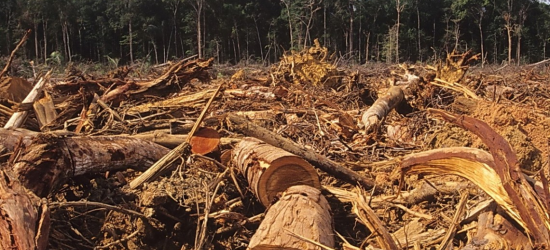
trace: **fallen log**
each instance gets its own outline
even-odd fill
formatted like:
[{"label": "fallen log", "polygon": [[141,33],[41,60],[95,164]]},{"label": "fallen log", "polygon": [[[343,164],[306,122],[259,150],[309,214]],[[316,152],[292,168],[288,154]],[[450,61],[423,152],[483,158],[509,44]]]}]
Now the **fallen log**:
[{"label": "fallen log", "polygon": [[284,149],[289,152],[298,155],[322,170],[338,178],[355,185],[359,184],[365,188],[372,188],[374,185],[374,181],[361,175],[358,173],[347,168],[341,166],[337,163],[317,153],[279,135],[266,129],[251,123],[245,118],[230,114],[226,117],[229,123],[229,127],[233,130],[249,136],[254,137],[276,147]]},{"label": "fallen log", "polygon": [[376,100],[372,106],[363,113],[361,121],[365,127],[365,130],[367,133],[375,130],[380,126],[381,122],[393,108],[395,108],[404,98],[404,93],[400,86],[392,86],[385,95]]},{"label": "fallen log", "polygon": [[283,194],[280,200],[268,209],[265,217],[260,226],[250,241],[248,249],[316,249],[334,248],[334,238],[332,217],[329,204],[319,189],[306,185],[299,185],[288,188]]},{"label": "fallen log", "polygon": [[167,153],[168,149],[152,142],[126,137],[99,136],[95,137],[62,137],[51,134],[38,134],[28,145],[22,144],[21,147],[15,149],[17,157],[13,160],[13,171],[23,185],[40,197],[44,197],[61,182],[67,178],[88,173],[96,173],[130,167],[148,167]]},{"label": "fallen log", "polygon": [[318,189],[321,187],[318,176],[314,168],[308,162],[301,158],[282,149],[274,147],[254,138],[248,137],[241,140],[232,151],[232,161],[247,179],[252,191],[259,199],[264,206],[268,207],[281,192],[294,185],[308,185]]}]

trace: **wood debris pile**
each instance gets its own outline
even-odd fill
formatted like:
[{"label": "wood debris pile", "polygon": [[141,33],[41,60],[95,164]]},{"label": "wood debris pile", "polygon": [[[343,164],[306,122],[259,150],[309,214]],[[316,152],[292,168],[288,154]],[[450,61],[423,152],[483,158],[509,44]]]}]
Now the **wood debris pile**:
[{"label": "wood debris pile", "polygon": [[324,86],[332,88],[337,88],[342,84],[342,79],[345,75],[343,71],[339,70],[335,65],[333,56],[330,56],[327,48],[322,46],[316,38],[313,47],[307,48],[301,51],[293,51],[283,56],[278,64],[272,67],[271,72],[275,82],[287,82],[295,84],[312,84],[318,86]]},{"label": "wood debris pile", "polygon": [[550,247],[548,167],[550,144],[548,133],[550,126],[550,67],[542,65],[486,69],[469,68],[475,54],[450,54],[445,63],[437,67],[422,65],[370,65],[340,70],[328,61],[328,51],[316,42],[317,46],[285,56],[279,64],[254,74],[241,70],[231,77],[211,78],[212,61],[190,58],[164,65],[159,72],[143,77],[125,66],[102,76],[82,72],[77,68],[70,68],[62,79],[45,72],[34,85],[13,76],[0,78],[0,120],[5,127],[0,130],[0,249],[248,249],[279,248],[310,249],[443,249],[452,247],[470,249],[501,249],[503,245],[513,249],[536,249]]}]

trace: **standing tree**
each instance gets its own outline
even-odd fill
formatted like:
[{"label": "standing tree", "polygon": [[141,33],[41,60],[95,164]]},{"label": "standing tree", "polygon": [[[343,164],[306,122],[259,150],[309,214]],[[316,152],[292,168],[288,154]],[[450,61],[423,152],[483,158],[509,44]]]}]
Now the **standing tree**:
[{"label": "standing tree", "polygon": [[403,11],[406,4],[406,3],[401,4],[401,0],[396,0],[397,21],[396,25],[395,38],[396,36],[395,43],[395,57],[396,55],[395,62],[398,63],[399,63],[400,58],[399,55],[399,44],[400,24],[400,18],[401,14]]}]

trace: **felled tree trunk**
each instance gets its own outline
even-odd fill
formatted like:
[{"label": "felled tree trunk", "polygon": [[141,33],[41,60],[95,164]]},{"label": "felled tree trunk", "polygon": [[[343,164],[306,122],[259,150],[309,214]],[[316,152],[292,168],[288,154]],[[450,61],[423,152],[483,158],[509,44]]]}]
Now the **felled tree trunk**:
[{"label": "felled tree trunk", "polygon": [[320,243],[325,246],[334,249],[333,225],[332,219],[328,202],[318,189],[305,185],[293,186],[286,190],[279,201],[269,208],[265,218],[249,243],[249,249],[261,250],[262,249],[324,249],[306,240]]},{"label": "felled tree trunk", "polygon": [[379,127],[382,121],[392,109],[396,107],[404,98],[404,93],[400,86],[392,86],[385,95],[376,100],[374,104],[362,114],[362,122],[367,132],[370,132],[374,130]]},{"label": "felled tree trunk", "polygon": [[233,162],[241,171],[247,179],[252,190],[255,194],[265,206],[269,206],[279,193],[294,185],[308,185],[316,188],[320,188],[319,178],[313,167],[305,160],[295,155],[276,147],[274,147],[258,139],[247,137],[237,144],[233,150]]},{"label": "felled tree trunk", "polygon": [[127,167],[148,167],[168,152],[167,148],[154,143],[127,137],[111,137],[107,136],[89,137],[61,137],[48,134],[42,134],[35,137],[29,145],[18,148],[14,154],[20,155],[14,159],[13,170],[15,175],[25,187],[41,197],[45,196],[58,184],[69,177],[90,173],[95,173]]}]

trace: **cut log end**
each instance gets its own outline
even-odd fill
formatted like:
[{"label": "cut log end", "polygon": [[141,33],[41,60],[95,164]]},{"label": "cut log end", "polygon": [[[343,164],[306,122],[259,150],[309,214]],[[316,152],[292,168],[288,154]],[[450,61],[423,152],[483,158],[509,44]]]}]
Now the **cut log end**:
[{"label": "cut log end", "polygon": [[221,138],[219,134],[216,130],[209,128],[202,128],[201,130],[197,131],[193,137],[191,138],[189,143],[191,146],[192,153],[201,155],[205,155],[213,152],[217,150],[219,146]]},{"label": "cut log end", "polygon": [[297,185],[306,185],[314,187],[318,189],[321,187],[317,173],[311,165],[300,157],[294,156],[287,156],[276,160],[271,163],[259,179],[257,191],[258,191],[257,195],[263,204],[269,204],[275,200],[277,196],[278,196],[289,187]]},{"label": "cut log end", "polygon": [[252,190],[264,206],[269,206],[275,199],[278,195],[288,188],[295,185],[308,185],[316,188],[320,188],[320,184],[318,176],[313,166],[303,159],[279,148],[274,147],[254,138],[249,137],[242,140],[237,144],[233,150],[233,162],[237,168],[239,168],[248,181]]}]

